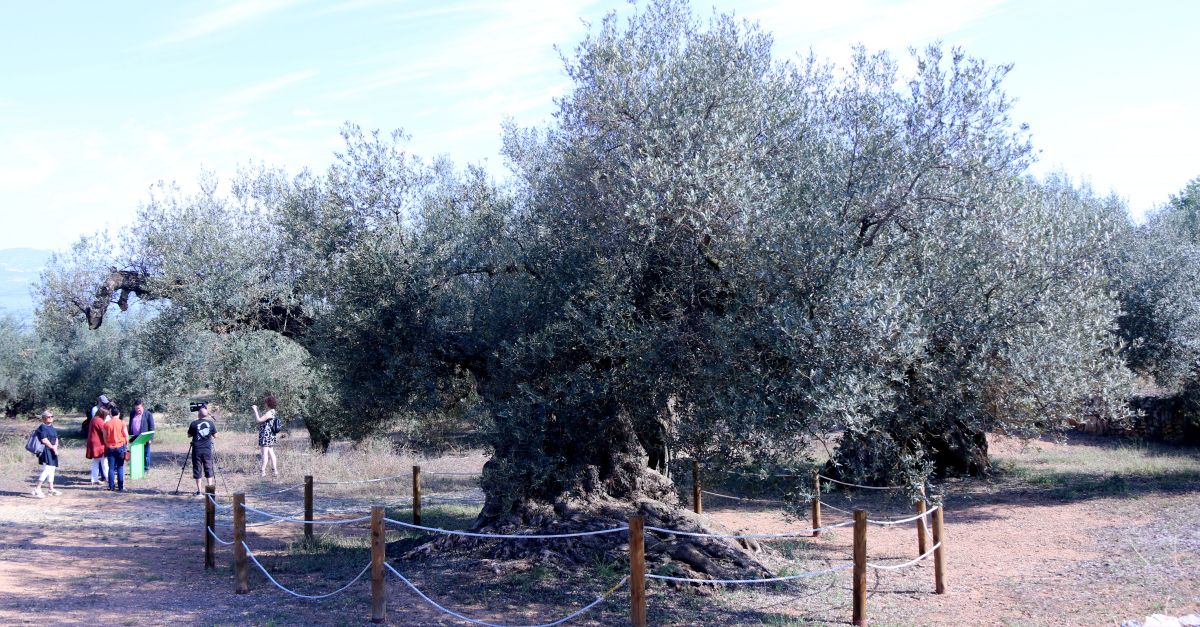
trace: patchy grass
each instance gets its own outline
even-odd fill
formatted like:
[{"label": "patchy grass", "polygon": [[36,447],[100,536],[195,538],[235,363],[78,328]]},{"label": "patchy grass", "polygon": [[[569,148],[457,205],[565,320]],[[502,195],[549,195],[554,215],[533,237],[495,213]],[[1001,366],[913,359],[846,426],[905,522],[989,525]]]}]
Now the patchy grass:
[{"label": "patchy grass", "polygon": [[1043,491],[1048,498],[1059,500],[1073,500],[1112,497],[1121,498],[1135,498],[1154,493],[1176,493],[1200,490],[1200,458],[1194,448],[1142,443],[1074,435],[1067,446],[1051,443],[1033,443],[1019,451],[995,453],[992,458],[999,472],[1023,484]]}]

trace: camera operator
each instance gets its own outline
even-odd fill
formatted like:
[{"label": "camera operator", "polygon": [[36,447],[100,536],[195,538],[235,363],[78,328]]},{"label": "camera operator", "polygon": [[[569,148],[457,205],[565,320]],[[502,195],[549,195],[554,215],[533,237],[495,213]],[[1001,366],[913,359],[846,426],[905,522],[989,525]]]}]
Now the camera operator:
[{"label": "camera operator", "polygon": [[217,433],[216,425],[209,417],[209,411],[206,403],[195,403],[191,409],[197,412],[198,418],[190,423],[187,433],[191,440],[192,467],[196,488],[194,495],[201,495],[201,484],[200,480],[202,468],[208,485],[215,487],[215,477],[213,457],[213,441]]}]

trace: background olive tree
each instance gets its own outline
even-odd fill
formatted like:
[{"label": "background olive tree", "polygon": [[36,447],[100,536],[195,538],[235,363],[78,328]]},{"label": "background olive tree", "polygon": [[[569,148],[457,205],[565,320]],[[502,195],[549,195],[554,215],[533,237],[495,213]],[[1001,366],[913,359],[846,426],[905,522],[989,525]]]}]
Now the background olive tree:
[{"label": "background olive tree", "polygon": [[1150,379],[1168,396],[1178,396],[1193,425],[1200,427],[1200,179],[1195,179],[1157,211],[1150,215],[1145,224],[1127,229],[1123,235],[1122,256],[1114,265],[1112,272],[1117,279],[1124,308],[1120,319],[1120,333],[1126,342],[1125,355],[1130,367]]}]

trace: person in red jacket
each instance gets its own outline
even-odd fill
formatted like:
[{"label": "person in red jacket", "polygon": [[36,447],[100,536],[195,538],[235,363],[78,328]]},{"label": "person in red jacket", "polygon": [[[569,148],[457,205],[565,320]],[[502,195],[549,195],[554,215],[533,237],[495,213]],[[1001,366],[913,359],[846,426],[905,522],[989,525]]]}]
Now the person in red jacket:
[{"label": "person in red jacket", "polygon": [[110,419],[110,414],[107,408],[100,408],[89,422],[85,453],[86,458],[92,460],[91,467],[91,485],[101,485],[107,478],[109,472],[107,459],[104,426]]}]

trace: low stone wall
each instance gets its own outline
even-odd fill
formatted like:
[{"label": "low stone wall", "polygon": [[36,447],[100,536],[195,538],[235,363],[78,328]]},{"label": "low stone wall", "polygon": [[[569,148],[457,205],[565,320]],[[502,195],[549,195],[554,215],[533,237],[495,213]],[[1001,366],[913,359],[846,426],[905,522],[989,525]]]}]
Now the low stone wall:
[{"label": "low stone wall", "polygon": [[1200,444],[1200,425],[1189,418],[1185,402],[1178,396],[1137,396],[1131,399],[1130,404],[1140,413],[1128,423],[1114,423],[1095,417],[1076,425],[1076,429],[1088,433],[1120,436],[1159,441],[1175,444]]}]

